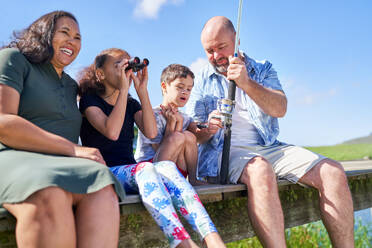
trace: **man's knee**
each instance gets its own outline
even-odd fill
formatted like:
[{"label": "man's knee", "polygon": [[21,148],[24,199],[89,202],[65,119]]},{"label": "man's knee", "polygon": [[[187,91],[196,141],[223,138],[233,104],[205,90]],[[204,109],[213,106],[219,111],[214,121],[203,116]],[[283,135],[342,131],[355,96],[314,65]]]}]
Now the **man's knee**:
[{"label": "man's knee", "polygon": [[257,184],[264,185],[265,185],[270,188],[276,186],[277,183],[275,174],[273,170],[272,165],[265,159],[261,157],[255,157],[249,161],[243,170],[243,172],[240,181],[248,186],[248,185],[252,186],[256,186]]},{"label": "man's knee", "polygon": [[339,186],[347,186],[348,184],[347,176],[346,175],[343,166],[339,163],[335,161],[331,160],[324,160],[319,164],[317,165],[319,170],[319,179],[320,177],[318,188],[322,187],[325,183],[329,183],[336,184]]}]

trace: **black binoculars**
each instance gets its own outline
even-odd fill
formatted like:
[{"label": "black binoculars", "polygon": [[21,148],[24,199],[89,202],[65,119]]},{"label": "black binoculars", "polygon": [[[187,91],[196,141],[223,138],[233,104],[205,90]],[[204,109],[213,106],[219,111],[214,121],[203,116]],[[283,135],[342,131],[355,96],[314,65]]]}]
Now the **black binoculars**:
[{"label": "black binoculars", "polygon": [[132,69],[134,73],[140,70],[149,65],[149,60],[145,58],[142,61],[142,63],[138,57],[132,57],[128,62],[128,67],[125,69],[126,71]]}]

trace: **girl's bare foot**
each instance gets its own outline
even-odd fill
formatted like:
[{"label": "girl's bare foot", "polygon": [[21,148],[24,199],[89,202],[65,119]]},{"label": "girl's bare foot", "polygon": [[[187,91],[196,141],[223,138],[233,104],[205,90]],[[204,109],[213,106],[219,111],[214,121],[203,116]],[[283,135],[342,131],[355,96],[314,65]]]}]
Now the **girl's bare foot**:
[{"label": "girl's bare foot", "polygon": [[199,246],[198,246],[189,238],[190,239],[186,239],[181,242],[177,247],[178,248],[199,248]]},{"label": "girl's bare foot", "polygon": [[226,248],[226,247],[219,234],[215,232],[213,232],[209,234],[204,238],[204,242],[203,243],[207,246],[205,247],[212,248]]}]

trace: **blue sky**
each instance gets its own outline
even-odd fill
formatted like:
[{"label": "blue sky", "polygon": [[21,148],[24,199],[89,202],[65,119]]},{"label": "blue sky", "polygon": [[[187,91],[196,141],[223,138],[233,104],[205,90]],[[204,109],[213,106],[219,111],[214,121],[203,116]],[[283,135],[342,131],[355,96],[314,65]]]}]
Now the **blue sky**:
[{"label": "blue sky", "polygon": [[[240,35],[241,44],[240,49],[259,61],[266,59],[273,63],[289,100],[287,115],[280,120],[281,133],[279,139],[286,142],[302,145],[333,145],[352,138],[368,135],[372,132],[372,96],[372,31],[372,1],[367,0],[345,1],[347,0],[311,1],[300,0],[266,1],[258,1],[244,0]],[[23,29],[40,16],[53,10],[62,9],[72,12],[78,19],[83,39],[81,52],[75,62],[66,69],[74,77],[79,70],[93,62],[94,57],[103,49],[117,47],[125,49],[133,56],[146,57],[150,60],[149,73],[149,88],[152,105],[161,104],[161,96],[159,79],[162,69],[171,63],[180,63],[191,67],[195,71],[206,61],[204,52],[200,43],[200,31],[206,20],[215,15],[225,15],[236,25],[238,0],[122,0],[88,1],[66,0],[60,1],[20,0],[2,2],[2,13],[0,17],[0,44],[7,43],[13,31]]]}]

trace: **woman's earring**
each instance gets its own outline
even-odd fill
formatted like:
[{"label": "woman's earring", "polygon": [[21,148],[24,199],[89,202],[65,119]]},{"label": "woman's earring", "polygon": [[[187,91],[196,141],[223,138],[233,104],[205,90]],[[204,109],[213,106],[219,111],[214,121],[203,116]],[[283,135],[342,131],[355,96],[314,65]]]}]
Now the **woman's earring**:
[{"label": "woman's earring", "polygon": [[96,80],[101,83],[101,82],[104,78],[104,73],[103,75],[102,71],[98,71],[98,69],[95,74]]}]

